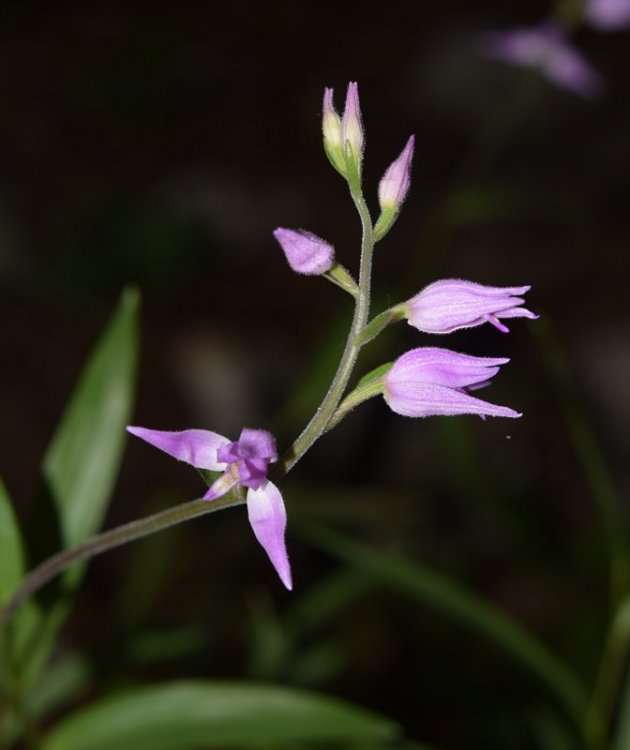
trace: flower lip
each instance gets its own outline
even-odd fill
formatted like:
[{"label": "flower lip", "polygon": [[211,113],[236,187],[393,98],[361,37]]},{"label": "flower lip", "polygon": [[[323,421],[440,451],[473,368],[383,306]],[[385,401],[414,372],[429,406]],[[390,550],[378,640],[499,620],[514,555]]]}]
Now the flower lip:
[{"label": "flower lip", "polygon": [[277,460],[277,451],[274,438],[268,431],[244,428],[238,440],[221,447],[217,453],[218,459],[229,465],[238,465],[238,480],[241,485],[257,490],[266,480],[269,463]]}]

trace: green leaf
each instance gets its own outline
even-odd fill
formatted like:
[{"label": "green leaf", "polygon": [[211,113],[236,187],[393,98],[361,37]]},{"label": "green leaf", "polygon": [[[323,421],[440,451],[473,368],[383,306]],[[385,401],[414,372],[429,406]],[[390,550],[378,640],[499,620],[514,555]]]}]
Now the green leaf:
[{"label": "green leaf", "polygon": [[268,747],[276,748],[283,743],[317,742],[324,743],[374,743],[394,738],[398,733],[396,725],[384,718],[347,703],[309,692],[263,684],[224,682],[182,681],[156,686],[138,688],[104,700],[74,714],[57,726],[43,743],[41,750],[191,750],[199,748]]},{"label": "green leaf", "polygon": [[329,529],[318,527],[309,531],[308,536],[313,543],[368,575],[381,584],[437,609],[450,618],[482,634],[502,647],[524,666],[544,682],[562,704],[568,715],[580,726],[587,703],[585,688],[572,671],[551,653],[532,635],[508,616],[455,581],[417,562],[373,550]]},{"label": "green leaf", "polygon": [[48,483],[59,514],[64,543],[67,547],[76,545],[95,532],[101,525],[118,470],[125,440],[125,427],[130,417],[134,392],[138,342],[138,294],[128,290],[123,295],[118,308],[87,364],[44,459],[44,475]]},{"label": "green leaf", "polygon": [[26,697],[26,703],[30,715],[36,717],[47,715],[72,701],[76,701],[77,697],[87,689],[91,675],[91,669],[86,658],[75,653],[71,653],[62,657],[59,661],[55,662],[48,671],[44,673],[40,679]]},{"label": "green leaf", "polygon": [[533,712],[530,720],[532,725],[532,732],[536,740],[535,746],[540,748],[540,750],[578,750],[583,746],[577,733],[570,731],[562,717],[555,712],[546,708],[541,708]]},{"label": "green leaf", "polygon": [[617,724],[614,735],[614,740],[611,744],[612,750],[627,750],[630,745],[630,672],[626,676],[624,685],[621,693],[617,720]]},{"label": "green leaf", "polygon": [[6,600],[20,582],[24,574],[24,559],[21,535],[9,496],[3,483],[0,478],[0,604]]}]

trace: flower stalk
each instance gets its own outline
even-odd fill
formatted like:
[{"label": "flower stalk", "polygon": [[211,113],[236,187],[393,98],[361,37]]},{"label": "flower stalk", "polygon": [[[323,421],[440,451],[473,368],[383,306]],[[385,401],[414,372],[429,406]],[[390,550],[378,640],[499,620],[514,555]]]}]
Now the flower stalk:
[{"label": "flower stalk", "polygon": [[309,275],[322,275],[348,292],[354,299],[354,310],[345,346],[332,381],[316,412],[279,461],[274,437],[265,430],[244,428],[236,442],[208,430],[195,429],[173,432],[128,425],[128,432],[202,472],[222,472],[218,478],[211,478],[206,496],[106,531],[49,558],[31,572],[0,611],[0,624],[7,624],[23,601],[73,564],[187,520],[232,506],[246,504],[251,528],[287,589],[292,589],[291,571],[285,543],[286,511],[280,490],[273,484],[284,477],[317,440],[363,401],[381,393],[389,407],[398,414],[414,417],[463,414],[486,416],[519,417],[521,413],[477,399],[467,392],[486,386],[507,359],[475,357],[438,348],[418,347],[367,374],[347,396],[346,392],[361,349],[387,326],[404,318],[424,333],[446,333],[487,323],[507,332],[499,318],[538,317],[524,308],[522,296],[530,287],[488,287],[462,280],[438,280],[407,302],[392,307],[369,321],[374,246],[392,226],[409,190],[414,140],[412,135],[398,158],[390,165],[379,185],[380,218],[375,227],[363,194],[362,175],[364,136],[357,84],[349,84],[343,118],[334,111],[332,88],[325,91],[323,127],[324,147],[328,157],[346,181],[362,227],[358,284],[349,272],[335,261],[333,245],[307,230],[279,228],[273,233],[294,272]]}]

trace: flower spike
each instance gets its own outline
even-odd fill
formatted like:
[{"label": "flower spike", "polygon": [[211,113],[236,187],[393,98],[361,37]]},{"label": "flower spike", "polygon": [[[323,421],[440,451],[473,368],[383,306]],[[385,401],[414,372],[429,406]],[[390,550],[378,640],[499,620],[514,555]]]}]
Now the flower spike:
[{"label": "flower spike", "polygon": [[210,487],[203,499],[210,501],[219,498],[237,484],[248,488],[247,496],[248,516],[254,534],[265,551],[284,585],[290,590],[292,586],[291,572],[285,543],[286,513],[280,490],[267,477],[268,465],[277,460],[277,448],[273,437],[268,431],[244,428],[238,440],[233,442],[222,436],[206,430],[187,430],[179,432],[158,431],[129,425],[127,431],[174,457],[198,468],[224,472]]},{"label": "flower spike", "polygon": [[484,387],[499,370],[500,366],[508,362],[508,358],[485,358],[462,354],[439,348],[420,347],[403,354],[383,377],[383,396],[389,407],[398,414],[411,417],[424,417],[436,415],[453,416],[463,414],[474,414],[484,417],[489,416],[519,418],[521,414],[507,407],[495,405],[469,395],[469,391]]},{"label": "flower spike", "polygon": [[458,330],[478,326],[488,322],[504,333],[509,330],[499,319],[523,317],[536,320],[539,316],[523,307],[524,301],[522,297],[529,290],[531,286],[509,287],[493,287],[458,279],[446,279],[434,282],[426,287],[410,300],[400,306],[410,325],[425,333],[444,334]]}]

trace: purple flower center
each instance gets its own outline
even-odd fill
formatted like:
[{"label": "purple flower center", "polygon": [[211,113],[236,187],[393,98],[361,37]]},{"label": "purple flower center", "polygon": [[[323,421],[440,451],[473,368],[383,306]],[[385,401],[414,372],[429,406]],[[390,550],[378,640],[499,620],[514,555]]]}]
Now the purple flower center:
[{"label": "purple flower center", "polygon": [[269,463],[277,460],[277,452],[273,436],[268,431],[244,428],[238,440],[222,446],[217,451],[218,460],[229,465],[236,465],[240,484],[255,490],[260,488],[266,481]]}]

